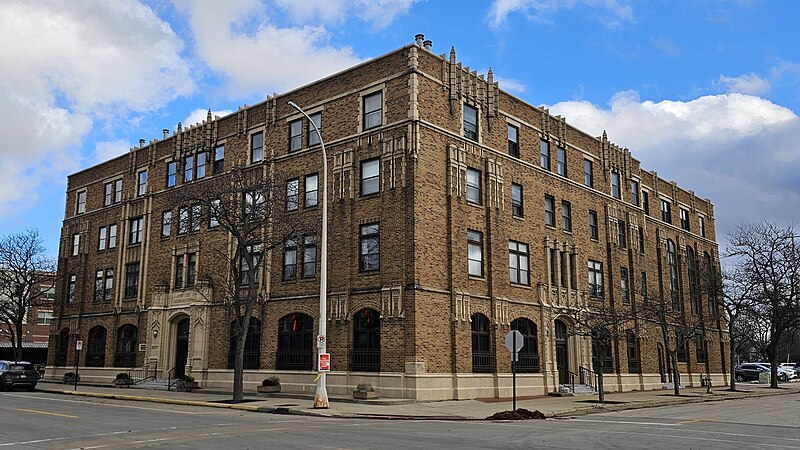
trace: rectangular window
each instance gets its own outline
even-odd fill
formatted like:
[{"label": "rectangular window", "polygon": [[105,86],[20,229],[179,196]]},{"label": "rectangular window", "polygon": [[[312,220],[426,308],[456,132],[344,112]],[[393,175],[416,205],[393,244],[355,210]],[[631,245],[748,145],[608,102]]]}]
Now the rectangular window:
[{"label": "rectangular window", "polygon": [[645,252],[645,246],[644,231],[642,226],[638,227],[638,233],[639,249],[640,253],[644,254]]},{"label": "rectangular window", "polygon": [[642,201],[643,207],[645,214],[649,216],[650,215],[649,204],[649,195],[647,191],[642,191]]},{"label": "rectangular window", "polygon": [[483,277],[483,252],[482,233],[477,231],[468,230],[467,233],[468,255],[468,273],[470,276]]},{"label": "rectangular window", "polygon": [[295,178],[287,181],[286,184],[286,211],[293,211],[299,209],[299,179]]},{"label": "rectangular window", "polygon": [[251,163],[260,162],[263,158],[263,151],[264,137],[263,132],[254,133],[251,137],[251,148],[250,152],[251,158]]},{"label": "rectangular window", "polygon": [[360,226],[360,265],[359,269],[361,272],[376,271],[380,270],[380,247],[379,224],[375,223]]},{"label": "rectangular window", "polygon": [[302,148],[302,120],[298,119],[293,121],[289,123],[289,153],[293,152],[298,151]]},{"label": "rectangular window", "polygon": [[598,240],[599,236],[598,227],[598,221],[597,212],[593,210],[589,210],[589,224],[590,238],[593,240]]},{"label": "rectangular window", "polygon": [[203,179],[206,175],[206,167],[207,153],[204,151],[198,153],[196,159],[197,159],[196,164],[196,179]]},{"label": "rectangular window", "polygon": [[139,217],[130,220],[129,224],[130,228],[129,241],[130,245],[137,244],[142,242],[143,230],[143,217]]},{"label": "rectangular window", "polygon": [[137,194],[139,197],[144,196],[146,192],[147,182],[147,171],[146,170],[138,172],[138,181]]},{"label": "rectangular window", "polygon": [[189,207],[180,207],[179,211],[178,234],[186,234],[189,230],[189,224],[190,216]]},{"label": "rectangular window", "polygon": [[214,152],[213,170],[215,175],[220,174],[224,172],[224,165],[225,149],[224,145],[222,145],[215,147]]},{"label": "rectangular window", "polygon": [[209,229],[219,227],[219,221],[221,205],[221,200],[215,199],[210,202],[209,207],[209,212],[208,216],[209,220],[208,227]]},{"label": "rectangular window", "polygon": [[577,282],[576,259],[576,254],[570,252],[569,256],[570,274],[570,286],[572,290],[577,290]]},{"label": "rectangular window", "polygon": [[54,316],[52,311],[47,311],[39,310],[37,314],[37,325],[50,325],[51,322]]},{"label": "rectangular window", "polygon": [[560,252],[560,285],[566,288],[567,286],[568,273],[567,272],[568,257],[568,253],[564,252]]},{"label": "rectangular window", "polygon": [[[248,254],[252,260],[254,275],[252,282],[256,285],[258,285],[260,281],[259,270],[261,255],[261,246],[258,244],[248,246],[247,250]],[[239,282],[243,285],[249,285],[251,280],[250,276],[251,268],[246,255],[242,255],[240,263]]]},{"label": "rectangular window", "polygon": [[201,206],[202,205],[199,204],[191,206],[190,211],[191,218],[190,219],[190,226],[191,231],[195,232],[200,230],[201,223],[202,217],[201,210]]},{"label": "rectangular window", "polygon": [[104,184],[104,206],[108,206],[119,203],[121,200],[122,180],[118,180],[111,182]]},{"label": "rectangular window", "polygon": [[519,157],[519,131],[517,127],[512,125],[508,124],[508,154],[514,157]]},{"label": "rectangular window", "polygon": [[176,178],[177,168],[177,162],[173,161],[168,163],[167,168],[167,187],[172,187],[176,185],[176,181],[177,177]]},{"label": "rectangular window", "polygon": [[545,195],[544,200],[545,222],[547,226],[555,227],[555,215],[554,211],[555,207],[555,202],[554,197],[549,195]]},{"label": "rectangular window", "polygon": [[628,373],[641,373],[641,359],[638,340],[635,336],[633,330],[627,330],[626,334],[628,362]]},{"label": "rectangular window", "polygon": [[183,255],[176,256],[175,275],[175,288],[179,289],[183,288],[184,282],[184,272],[185,256]]},{"label": "rectangular window", "polygon": [[93,296],[93,303],[100,303],[103,298],[104,274],[104,270],[97,270],[95,278]]},{"label": "rectangular window", "polygon": [[316,275],[316,270],[317,248],[315,236],[309,235],[304,236],[303,249],[303,259],[302,278],[314,278]]},{"label": "rectangular window", "polygon": [[286,240],[284,247],[283,270],[283,281],[294,280],[296,276],[297,260],[297,243],[295,238],[291,237]]},{"label": "rectangular window", "polygon": [[99,228],[98,239],[98,250],[101,251],[106,249],[107,241],[107,228],[105,227],[101,227]]},{"label": "rectangular window", "polygon": [[72,303],[74,302],[76,287],[76,274],[75,276],[74,274],[69,276],[67,291],[67,303]]},{"label": "rectangular window", "polygon": [[696,357],[696,361],[699,363],[703,363],[707,362],[707,356],[706,345],[705,340],[701,334],[697,334],[695,337]]},{"label": "rectangular window", "polygon": [[687,231],[690,231],[689,211],[683,208],[679,208],[680,222],[680,224],[681,228]]},{"label": "rectangular window", "polygon": [[308,124],[308,135],[307,139],[309,148],[311,146],[320,144],[320,137],[314,129],[312,122],[318,129],[320,133],[322,132],[321,117],[321,113],[310,114],[311,121]]},{"label": "rectangular window", "polygon": [[107,247],[108,249],[112,249],[116,247],[117,239],[117,228],[118,228],[116,224],[113,224],[109,226],[108,236],[108,243]]},{"label": "rectangular window", "polygon": [[104,301],[109,302],[112,300],[113,296],[114,272],[114,268],[107,268],[106,271],[105,280],[105,284]]},{"label": "rectangular window", "polygon": [[549,142],[542,139],[540,142],[540,166],[546,170],[550,170],[550,149]]},{"label": "rectangular window", "polygon": [[139,275],[139,262],[131,263],[126,265],[125,290],[125,298],[133,298],[138,295]]},{"label": "rectangular window", "polygon": [[184,162],[184,183],[189,182],[193,180],[194,168],[194,157],[190,155],[190,156],[185,157]]},{"label": "rectangular window", "polygon": [[557,282],[558,274],[557,268],[559,267],[558,261],[559,251],[555,249],[550,249],[550,282],[552,286],[557,286]]},{"label": "rectangular window", "polygon": [[567,170],[566,149],[559,147],[557,147],[557,173],[562,176],[567,177]]},{"label": "rectangular window", "polygon": [[520,242],[513,241],[509,241],[509,269],[510,283],[515,284],[529,286],[530,284],[529,269],[529,250],[528,245]]},{"label": "rectangular window", "polygon": [[638,181],[632,180],[631,183],[631,203],[636,206],[639,206],[639,185]]},{"label": "rectangular window", "polygon": [[585,186],[589,187],[593,187],[593,164],[591,160],[585,159],[584,162],[584,182]]},{"label": "rectangular window", "polygon": [[363,196],[378,193],[380,189],[380,171],[379,158],[373,159],[361,162],[361,195]]},{"label": "rectangular window", "polygon": [[171,211],[163,211],[162,214],[162,224],[161,237],[169,237],[171,233],[171,224],[172,216]]},{"label": "rectangular window", "polygon": [[621,297],[623,303],[629,303],[630,301],[629,294],[628,281],[628,269],[624,267],[620,267],[620,275]]},{"label": "rectangular window", "polygon": [[620,176],[618,172],[612,170],[611,175],[611,179],[612,195],[614,198],[621,199]]},{"label": "rectangular window", "polygon": [[190,287],[194,286],[196,280],[197,264],[197,253],[189,253],[187,256],[187,265],[186,286]]},{"label": "rectangular window", "polygon": [[640,275],[641,283],[641,294],[642,302],[647,302],[648,297],[647,284],[647,279],[646,272],[642,271]]},{"label": "rectangular window", "polygon": [[250,191],[245,193],[244,203],[244,212],[246,216],[253,220],[258,220],[264,217],[265,211],[266,198],[262,191]]},{"label": "rectangular window", "polygon": [[478,141],[478,120],[477,109],[471,106],[464,104],[463,107],[463,119],[464,137],[471,140]]},{"label": "rectangular window", "polygon": [[571,212],[571,206],[570,202],[566,201],[562,201],[561,207],[562,223],[562,229],[565,231],[572,231]]},{"label": "rectangular window", "polygon": [[687,348],[688,344],[687,340],[682,337],[684,336],[678,336],[676,340],[677,340],[676,345],[676,355],[678,362],[687,362]]},{"label": "rectangular window", "polygon": [[74,234],[73,236],[72,243],[72,247],[71,252],[72,256],[76,256],[79,254],[80,246],[80,234]]},{"label": "rectangular window", "polygon": [[87,195],[86,191],[81,191],[77,193],[77,197],[76,214],[82,214],[86,212],[86,195]]},{"label": "rectangular window", "polygon": [[704,218],[703,216],[698,216],[698,221],[700,234],[702,237],[706,237],[705,225]]},{"label": "rectangular window", "polygon": [[524,217],[523,202],[523,186],[512,182],[511,191],[512,196],[511,200],[512,212],[512,216],[517,217]]},{"label": "rectangular window", "polygon": [[304,203],[305,207],[313,207],[317,206],[318,202],[318,174],[312,174],[310,175],[306,175],[304,182],[305,188]]},{"label": "rectangular window", "polygon": [[623,221],[618,221],[618,244],[620,248],[627,248],[627,236],[626,223]]},{"label": "rectangular window", "polygon": [[661,205],[662,221],[671,224],[671,205],[669,201],[661,199]]},{"label": "rectangular window", "polygon": [[382,92],[378,92],[368,95],[363,98],[363,129],[366,130],[381,126],[382,124]]},{"label": "rectangular window", "polygon": [[467,168],[466,175],[466,186],[467,202],[475,204],[481,204],[482,199],[481,172],[475,169]]},{"label": "rectangular window", "polygon": [[602,263],[598,261],[588,260],[588,275],[589,291],[590,297],[599,298],[603,298],[604,293],[603,288],[603,276]]}]

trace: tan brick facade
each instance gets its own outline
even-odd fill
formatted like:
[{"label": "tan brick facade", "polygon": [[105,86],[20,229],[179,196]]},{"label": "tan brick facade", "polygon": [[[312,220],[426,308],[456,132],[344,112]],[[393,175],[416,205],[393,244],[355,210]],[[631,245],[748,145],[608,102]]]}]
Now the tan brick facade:
[{"label": "tan brick facade", "polygon": [[[290,153],[290,122],[302,118],[286,104],[290,99],[312,114],[319,113],[329,161],[329,197],[328,350],[332,355],[331,393],[345,394],[358,382],[370,382],[385,396],[424,399],[472,398],[510,395],[510,360],[502,340],[516,318],[527,318],[536,325],[538,371],[517,377],[522,395],[542,394],[558,388],[556,318],[571,326],[570,312],[612,301],[626,309],[638,301],[641,272],[646,272],[648,291],[670,295],[667,240],[676,244],[681,300],[690,313],[686,247],[717,262],[712,204],[640,167],[629,151],[612,144],[606,136],[592,137],[549,114],[501,91],[490,73],[485,77],[460,66],[453,53],[438,56],[412,44],[343,72],[221,118],[212,118],[136,148],[125,155],[69,176],[59,267],[65,281],[57,289],[56,317],[51,329],[51,365],[74,366],[74,339],[88,340],[90,328],[101,325],[106,331],[104,367],[112,367],[121,344],[117,332],[124,323],[137,326],[135,364],[156,363],[162,372],[174,368],[179,357],[177,323],[189,318],[189,335],[185,370],[207,387],[230,387],[232,378],[228,365],[230,318],[213,286],[175,287],[177,257],[195,255],[197,277],[220,269],[213,251],[228,248],[228,236],[202,223],[199,231],[177,234],[179,212],[172,207],[171,236],[162,237],[162,213],[169,209],[171,193],[191,188],[205,180],[183,181],[184,158],[206,152],[206,179],[213,178],[214,148],[224,145],[224,171],[239,166],[273,167],[276,181],[299,178],[300,214],[320,217],[319,208],[303,206],[307,174],[322,174],[319,145],[309,146],[306,120],[302,120],[301,150]],[[261,301],[255,313],[262,326],[255,367],[246,371],[247,388],[277,372],[286,391],[312,391],[315,372],[310,369],[276,369],[292,357],[301,362],[316,349],[293,346],[302,356],[279,352],[279,322],[281,318],[311,316],[315,336],[318,316],[319,260],[313,278],[301,278],[303,247],[298,238],[298,276],[284,281],[282,251],[267,255]],[[646,323],[638,323],[642,373],[629,373],[627,343],[618,341],[613,349],[614,373],[606,377],[607,390],[660,389],[659,334]],[[684,384],[697,383],[700,373],[723,374],[721,333],[716,322],[704,329],[709,362],[697,364],[693,344],[681,369]],[[361,225],[379,224],[379,271],[360,271]],[[592,366],[591,343],[586,337],[568,336],[565,363],[570,371]],[[473,325],[478,313],[488,320],[488,346],[482,374],[473,368]],[[529,283],[511,284],[509,241],[527,245]],[[362,162],[378,158],[378,192],[362,196]],[[600,300],[590,297],[587,261],[601,262],[605,292]],[[113,295],[96,303],[93,293],[97,271],[113,269]],[[467,231],[480,233],[480,274],[469,275]],[[380,124],[365,130],[365,97],[380,92]],[[378,313],[379,331],[355,333],[365,307]],[[477,110],[477,139],[465,138],[463,104]],[[100,227],[117,226],[116,247],[99,250]],[[251,162],[251,137],[264,132],[264,161]],[[509,155],[508,124],[518,128],[519,157]],[[522,214],[513,214],[512,185],[522,186]],[[116,369],[85,368],[86,375],[110,381]],[[554,227],[545,223],[544,195],[554,199]],[[550,168],[540,166],[540,139],[550,143]],[[363,351],[379,338],[379,372],[354,361],[377,363],[375,352]],[[561,201],[571,204],[571,231],[562,228]],[[627,268],[630,301],[621,301],[620,271]],[[475,193],[467,178],[477,170],[480,182],[478,203],[467,200]],[[672,225],[661,220],[660,200],[672,205]],[[592,188],[584,185],[584,160],[592,161]],[[590,238],[589,209],[597,213],[597,239]],[[559,174],[557,148],[564,148],[566,177]],[[167,187],[169,163],[176,162],[175,186]],[[138,172],[148,171],[143,195],[138,194]],[[639,183],[639,205],[632,204],[631,181]],[[612,171],[619,175],[619,199],[612,194]],[[142,242],[130,243],[138,228],[137,217],[142,217]],[[687,211],[690,231],[680,228],[680,209]],[[137,263],[136,292],[131,292],[129,272]],[[79,192],[86,192],[85,212],[78,214]],[[113,197],[116,179],[123,180],[119,202]],[[75,275],[74,298],[68,303],[70,275]],[[63,330],[70,336],[70,345],[58,347]],[[626,242],[620,245],[619,222],[624,222]],[[82,237],[75,257],[72,249],[76,233]],[[649,215],[643,210],[643,193],[648,192]],[[698,230],[700,216],[705,223],[704,237]],[[641,227],[644,249],[638,244]]]}]

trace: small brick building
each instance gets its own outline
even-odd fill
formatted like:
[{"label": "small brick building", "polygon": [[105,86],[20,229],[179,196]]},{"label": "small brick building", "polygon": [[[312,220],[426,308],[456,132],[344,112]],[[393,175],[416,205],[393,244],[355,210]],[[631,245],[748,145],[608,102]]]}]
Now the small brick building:
[{"label": "small brick building", "polygon": [[[339,73],[220,118],[209,115],[207,120],[132,148],[129,153],[69,176],[60,254],[61,276],[51,334],[50,366],[58,366],[57,376],[75,365],[74,340],[84,340],[80,361],[82,380],[109,381],[123,368],[156,365],[161,373],[190,373],[203,387],[228,388],[233,384],[229,361],[231,320],[213,287],[197,276],[215,269],[214,249],[225,249],[229,238],[210,224],[191,221],[191,209],[168,207],[171,194],[200,185],[234,167],[262,165],[297,198],[297,213],[320,216],[317,199],[322,181],[321,148],[307,121],[286,103],[291,100],[303,107],[321,127],[328,155],[329,193],[328,350],[333,357],[328,392],[342,396],[360,382],[369,382],[384,396],[424,400],[509,396],[511,391],[510,359],[502,339],[512,327],[525,337],[517,382],[520,396],[557,391],[561,372],[604,366],[607,390],[655,389],[670,380],[659,332],[643,321],[593,365],[591,339],[571,333],[573,311],[612,304],[629,310],[646,290],[674,299],[687,315],[701,316],[712,307],[690,284],[697,260],[717,265],[713,204],[641,167],[628,150],[568,125],[566,120],[503,92],[491,73],[480,75],[457,62],[455,50],[436,56],[421,40]],[[319,275],[316,240],[302,237],[265,256],[262,295],[245,354],[245,388],[251,389],[269,375],[278,374],[285,392],[314,392]],[[724,379],[725,336],[717,319],[711,320],[681,354],[682,383],[697,384],[701,373]]]}]

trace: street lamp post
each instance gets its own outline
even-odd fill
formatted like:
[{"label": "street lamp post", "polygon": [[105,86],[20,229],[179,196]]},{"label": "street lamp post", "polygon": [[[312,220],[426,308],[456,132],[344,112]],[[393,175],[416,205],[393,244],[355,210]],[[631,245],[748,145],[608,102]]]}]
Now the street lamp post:
[{"label": "street lamp post", "polygon": [[[327,156],[323,139],[320,131],[315,123],[308,114],[292,101],[289,101],[288,104],[307,118],[317,135],[321,145],[323,163],[322,192],[322,227],[321,258],[321,267],[319,297],[320,307],[318,350],[319,354],[327,353],[326,325],[327,319],[327,307],[326,303],[327,287],[327,230],[328,226],[327,215],[327,205],[328,201],[327,186]],[[326,387],[326,372],[319,370],[318,380],[314,403],[314,408],[325,409],[329,408],[329,402]]]}]

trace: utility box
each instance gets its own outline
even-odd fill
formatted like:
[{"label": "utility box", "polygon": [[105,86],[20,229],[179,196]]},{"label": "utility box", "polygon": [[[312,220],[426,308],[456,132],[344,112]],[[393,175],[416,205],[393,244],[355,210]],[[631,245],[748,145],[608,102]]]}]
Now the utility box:
[{"label": "utility box", "polygon": [[770,384],[771,382],[771,373],[769,372],[762,372],[760,373],[759,374],[759,384]]}]

